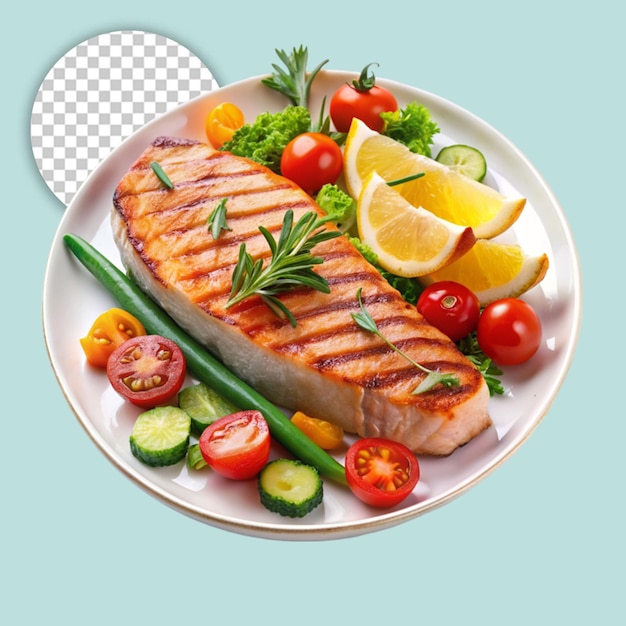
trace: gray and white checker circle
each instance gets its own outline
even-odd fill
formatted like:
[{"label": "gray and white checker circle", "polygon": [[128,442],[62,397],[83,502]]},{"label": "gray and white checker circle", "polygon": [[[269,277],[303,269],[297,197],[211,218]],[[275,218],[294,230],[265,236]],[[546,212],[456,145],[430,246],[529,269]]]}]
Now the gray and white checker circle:
[{"label": "gray and white checker circle", "polygon": [[74,47],[59,60],[46,76],[37,93],[31,116],[31,139],[33,154],[40,172],[51,191],[67,206],[79,187],[104,157],[123,140],[154,118],[197,96],[217,89],[218,85],[211,72],[191,51],[174,41],[160,35],[142,31],[116,31],[95,36]]}]

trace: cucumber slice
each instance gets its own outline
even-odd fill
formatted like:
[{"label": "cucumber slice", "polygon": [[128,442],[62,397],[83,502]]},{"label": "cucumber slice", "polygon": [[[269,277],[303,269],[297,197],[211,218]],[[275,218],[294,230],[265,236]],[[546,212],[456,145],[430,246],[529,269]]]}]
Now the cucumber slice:
[{"label": "cucumber slice", "polygon": [[261,502],[268,510],[283,516],[294,518],[303,517],[317,507],[323,501],[323,484],[317,469],[298,460],[286,459],[277,459],[267,464],[259,474],[258,486]]},{"label": "cucumber slice", "polygon": [[191,422],[190,418],[186,412],[179,408],[171,406],[161,406],[147,411],[139,415],[133,427],[130,437],[130,445],[132,454],[144,464],[154,467],[172,465],[182,460],[185,456],[189,445]]},{"label": "cucumber slice", "polygon": [[195,470],[200,470],[208,465],[203,456],[200,450],[198,442],[194,444],[189,446],[187,453],[187,468]]},{"label": "cucumber slice", "polygon": [[483,154],[477,149],[473,147],[461,144],[456,144],[443,148],[436,157],[436,161],[453,169],[462,174],[481,183],[486,174],[487,168],[486,160]]},{"label": "cucumber slice", "polygon": [[234,413],[240,410],[237,406],[226,400],[215,391],[203,383],[202,383],[183,388],[179,393],[178,400],[178,406],[190,416],[191,420],[191,429],[194,434],[200,435],[206,427],[221,417]]}]

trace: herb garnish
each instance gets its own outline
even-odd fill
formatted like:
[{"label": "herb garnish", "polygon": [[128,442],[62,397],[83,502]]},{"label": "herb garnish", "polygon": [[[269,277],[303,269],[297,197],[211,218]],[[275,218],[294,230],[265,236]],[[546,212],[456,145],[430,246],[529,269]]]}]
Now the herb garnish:
[{"label": "herb garnish", "polygon": [[264,226],[258,226],[270,247],[272,254],[270,261],[264,266],[263,259],[254,260],[246,249],[245,243],[240,245],[238,262],[233,272],[231,293],[226,304],[226,309],[255,294],[260,296],[276,315],[287,317],[293,327],[297,326],[295,318],[277,295],[295,288],[304,286],[313,288],[324,293],[330,292],[327,280],[314,271],[313,266],[323,263],[323,258],[311,254],[312,248],[319,243],[341,235],[340,231],[320,229],[331,218],[318,216],[315,212],[307,212],[294,224],[293,209],[285,212],[278,242]]},{"label": "herb garnish", "polygon": [[156,160],[151,163],[151,168],[155,174],[164,185],[170,189],[174,189],[174,185],[161,166]]},{"label": "herb garnish", "polygon": [[423,171],[415,174],[404,177],[400,179],[396,179],[391,181],[387,181],[387,185],[392,187],[398,185],[403,184],[422,177],[426,175]]},{"label": "herb garnish", "polygon": [[352,317],[359,327],[374,334],[384,341],[389,347],[402,356],[413,365],[427,375],[412,392],[415,395],[423,393],[431,389],[436,385],[440,383],[447,387],[458,386],[460,383],[458,378],[452,374],[443,374],[437,371],[431,370],[416,362],[398,348],[385,337],[378,328],[375,321],[363,305],[361,297],[361,287],[357,291],[357,297],[361,311],[358,313],[352,313]]},{"label": "herb garnish", "polygon": [[476,367],[484,378],[491,396],[504,394],[504,388],[498,377],[502,375],[503,371],[497,366],[483,352],[478,343],[476,335],[476,330],[456,343],[459,349]]},{"label": "herb garnish", "polygon": [[287,96],[293,105],[298,106],[308,107],[311,85],[315,77],[323,66],[327,63],[328,59],[322,62],[311,72],[307,74],[308,51],[306,47],[301,46],[297,48],[294,47],[290,55],[282,50],[274,50],[285,66],[287,71],[275,64],[271,65],[276,72],[260,81],[265,85]]},{"label": "herb garnish", "polygon": [[214,209],[207,220],[207,226],[211,233],[213,239],[218,240],[222,230],[232,230],[228,225],[226,221],[226,198],[223,198]]}]

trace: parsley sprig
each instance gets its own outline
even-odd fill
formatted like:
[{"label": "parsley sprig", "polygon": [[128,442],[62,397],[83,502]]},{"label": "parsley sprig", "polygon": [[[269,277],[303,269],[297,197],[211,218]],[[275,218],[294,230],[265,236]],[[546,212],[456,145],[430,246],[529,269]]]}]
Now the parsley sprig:
[{"label": "parsley sprig", "polygon": [[294,328],[297,320],[278,296],[282,293],[300,287],[310,287],[325,293],[331,292],[327,280],[312,269],[323,262],[323,258],[312,254],[313,246],[341,235],[340,231],[323,229],[324,224],[331,219],[322,217],[313,212],[307,212],[294,224],[294,211],[290,209],[285,213],[281,230],[278,240],[263,226],[258,226],[270,248],[272,256],[267,264],[260,258],[255,260],[247,251],[245,243],[240,245],[238,261],[233,272],[231,292],[225,308],[229,308],[253,295],[258,295],[279,317],[285,316]]},{"label": "parsley sprig", "polygon": [[403,357],[418,369],[427,374],[427,375],[413,391],[414,396],[428,391],[438,384],[441,384],[447,387],[458,386],[460,383],[458,378],[452,374],[431,370],[416,362],[407,355],[385,337],[379,330],[375,321],[362,303],[361,293],[362,289],[360,287],[357,291],[357,298],[360,308],[360,313],[352,313],[352,317],[359,327],[376,335],[388,345],[393,350]]}]

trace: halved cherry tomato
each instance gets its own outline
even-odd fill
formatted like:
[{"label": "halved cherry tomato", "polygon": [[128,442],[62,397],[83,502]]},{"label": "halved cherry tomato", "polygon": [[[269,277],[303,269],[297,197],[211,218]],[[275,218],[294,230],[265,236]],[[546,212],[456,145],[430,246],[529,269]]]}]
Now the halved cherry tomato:
[{"label": "halved cherry tomato", "polygon": [[440,330],[454,341],[458,341],[476,329],[480,315],[480,304],[476,295],[464,285],[453,281],[439,281],[426,287],[420,295],[417,304],[417,309],[429,323]]},{"label": "halved cherry tomato", "polygon": [[515,298],[505,298],[489,304],[483,311],[478,322],[477,333],[477,340],[480,347],[487,357],[491,358],[496,364],[505,366],[522,364],[530,359],[538,351],[542,337],[542,326],[539,317],[533,308],[525,301]]},{"label": "halved cherry tomato", "polygon": [[359,439],[348,449],[345,460],[346,477],[349,487],[356,496],[364,502],[374,507],[391,507],[403,501],[413,490],[419,481],[420,467],[415,454],[402,444],[382,438],[371,437]]},{"label": "halved cherry tomato", "polygon": [[93,366],[101,368],[106,368],[109,357],[117,347],[130,338],[146,334],[144,326],[133,315],[119,308],[111,308],[97,317],[86,336],[79,340],[88,362]]},{"label": "halved cherry tomato", "polygon": [[332,95],[330,103],[330,116],[337,131],[344,133],[349,131],[353,118],[359,119],[376,132],[381,132],[385,125],[380,113],[398,111],[398,104],[396,98],[390,91],[375,84],[375,75],[368,73],[369,67],[374,64],[368,64],[362,71],[358,79],[343,85]]},{"label": "halved cherry tomato", "polygon": [[205,119],[205,131],[208,139],[213,146],[218,149],[225,143],[231,140],[235,132],[244,125],[244,114],[235,104],[228,102],[223,102],[211,110],[207,115]]},{"label": "halved cherry tomato", "polygon": [[207,464],[220,474],[230,479],[237,480],[245,480],[256,476],[266,464],[269,458],[271,441],[269,427],[261,412],[256,410],[244,410],[221,418],[209,425],[202,433],[199,440],[199,447],[202,455]]},{"label": "halved cherry tomato", "polygon": [[331,450],[339,447],[343,441],[344,437],[344,432],[342,428],[325,420],[308,416],[300,411],[296,411],[291,418],[292,423],[294,424],[315,443],[323,449],[327,450]]},{"label": "halved cherry tomato", "polygon": [[334,184],[343,170],[343,156],[340,148],[336,142],[326,134],[314,132],[306,132],[297,136],[289,142],[282,153],[280,167],[282,175],[298,184],[303,190],[312,195],[318,191],[326,184]]},{"label": "halved cherry tomato", "polygon": [[168,403],[179,392],[185,379],[186,363],[184,355],[178,345],[169,339],[158,335],[145,335],[132,338],[117,347],[110,357],[107,364],[107,375],[112,386],[123,398],[138,406],[149,408]]}]

